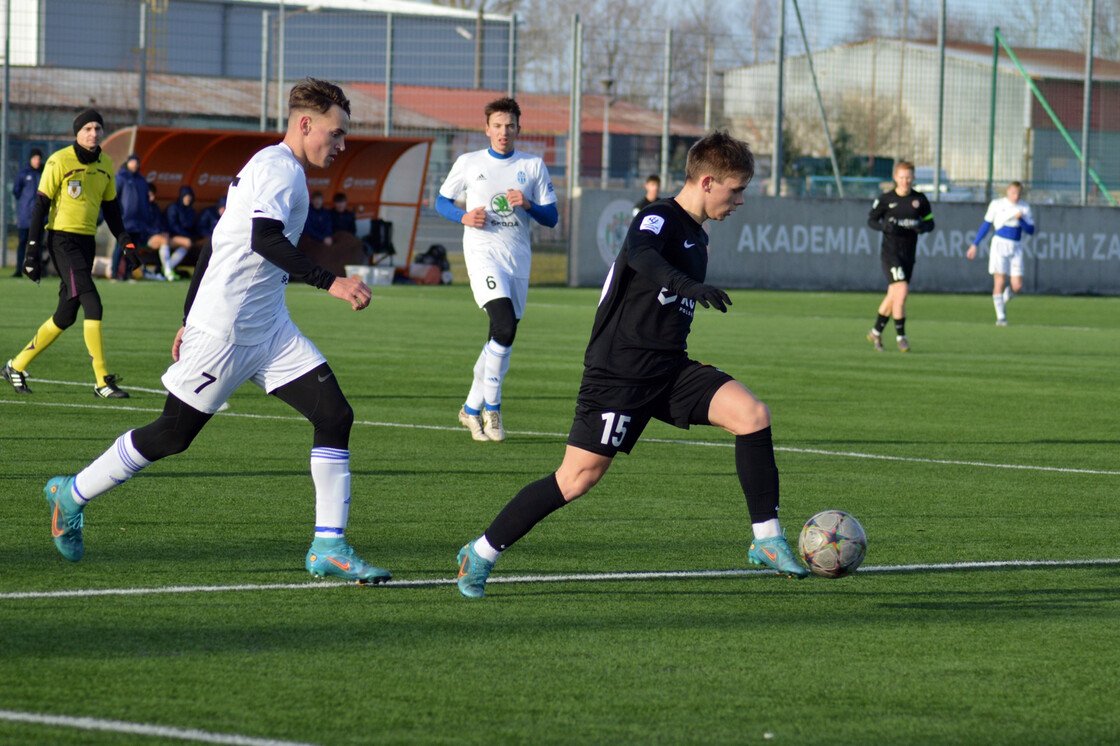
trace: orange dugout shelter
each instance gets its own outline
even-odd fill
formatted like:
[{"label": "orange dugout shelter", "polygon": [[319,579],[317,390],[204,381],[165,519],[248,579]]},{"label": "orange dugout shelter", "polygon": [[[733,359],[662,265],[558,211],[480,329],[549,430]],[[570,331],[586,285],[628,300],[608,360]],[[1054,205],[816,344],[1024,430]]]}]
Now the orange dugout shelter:
[{"label": "orange dugout shelter", "polygon": [[[432,139],[347,135],[345,149],[328,169],[308,171],[307,178],[309,192],[322,192],[328,205],[336,192],[344,192],[358,219],[379,218],[393,223],[394,246],[406,265],[410,264],[432,144]],[[193,188],[198,209],[214,204],[225,195],[234,176],[255,152],[282,139],[280,133],[237,130],[201,130],[180,128],[136,126],[115,132],[104,140],[102,147],[118,169],[133,152],[141,158],[141,169],[147,180],[156,186],[158,198],[163,202],[176,200],[181,185]]]}]

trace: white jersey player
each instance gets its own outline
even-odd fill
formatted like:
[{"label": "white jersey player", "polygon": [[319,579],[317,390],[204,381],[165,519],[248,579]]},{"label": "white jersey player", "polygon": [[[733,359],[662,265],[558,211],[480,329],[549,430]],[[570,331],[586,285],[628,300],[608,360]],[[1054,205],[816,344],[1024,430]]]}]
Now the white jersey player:
[{"label": "white jersey player", "polygon": [[316,494],[316,522],[312,544],[305,558],[305,568],[314,576],[332,575],[361,583],[380,583],[391,574],[360,559],[344,539],[350,506],[349,436],[354,414],[325,358],[291,321],[283,297],[289,280],[303,281],[349,303],[355,311],[367,307],[372,293],[358,278],[339,278],[317,265],[296,249],[309,206],[305,169],[328,167],[343,149],[350,108],[343,91],[333,84],[308,78],[296,84],[290,93],[288,128],[282,143],[258,151],[234,178],[227,194],[227,208],[214,231],[212,245],[202,252],[187,297],[185,322],[172,343],[173,363],[161,379],[169,392],[161,416],[149,425],[126,432],[104,453],[75,476],[49,479],[45,490],[52,513],[52,531],[56,546],[66,559],[77,562],[84,554],[82,534],[84,509],[88,502],[126,481],[153,462],[185,450],[217,410],[242,383],[251,381],[304,415],[315,426],[310,468]]},{"label": "white jersey player", "polygon": [[989,250],[989,272],[993,277],[993,302],[998,326],[1007,326],[1006,305],[1017,293],[1021,292],[1023,284],[1023,255],[1022,246],[1023,234],[1032,235],[1036,229],[1030,205],[1020,200],[1023,186],[1019,181],[1012,181],[1007,188],[1005,197],[994,200],[988,206],[984,221],[966,255],[969,260],[974,259],[978,251],[978,245],[990,230],[994,229]]},{"label": "white jersey player", "polygon": [[[485,109],[486,133],[492,143],[488,149],[464,154],[457,159],[440,190],[436,205],[439,214],[464,226],[463,254],[476,304],[488,313],[490,325],[488,339],[476,362],[472,386],[459,414],[459,422],[469,429],[475,441],[502,441],[505,437],[501,414],[501,387],[509,365],[509,356],[519,320],[524,313],[530,274],[531,256],[529,218],[551,228],[559,222],[555,194],[547,168],[541,158],[514,149],[519,130],[520,109],[515,99],[505,98],[490,102]],[[455,200],[465,193],[466,211],[456,206]]]}]

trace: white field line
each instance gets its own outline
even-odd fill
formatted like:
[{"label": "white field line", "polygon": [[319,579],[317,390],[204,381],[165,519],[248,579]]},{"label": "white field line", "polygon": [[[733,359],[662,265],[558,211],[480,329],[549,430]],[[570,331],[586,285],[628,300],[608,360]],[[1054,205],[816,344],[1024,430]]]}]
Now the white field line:
[{"label": "white field line", "polygon": [[[295,583],[178,586],[1,592],[0,600],[17,600],[132,596],[289,590],[313,590],[353,588],[354,584],[337,581],[311,581]],[[487,584],[516,584],[666,580],[683,580],[774,576],[772,569],[729,569],[720,570],[577,573],[546,575],[499,575],[490,577]],[[862,566],[857,574],[877,574],[894,573],[1086,567],[1120,565],[1120,558],[1062,560],[1007,560],[873,566]],[[379,585],[378,588],[409,588],[454,585],[456,578],[423,578],[393,580]]]},{"label": "white field line", "polygon": [[[1120,470],[1108,470],[1050,466],[897,456],[869,453],[775,446],[775,451],[849,458],[985,468],[1112,476],[1120,476]],[[0,400],[0,405],[32,406],[160,413],[163,408],[141,407],[113,404],[84,404],[35,401],[28,399],[14,400]],[[448,426],[356,420],[354,425],[403,429],[416,429],[451,432],[462,430],[460,426]],[[643,442],[725,448],[734,447],[734,442],[713,442],[683,439],[643,438]],[[290,415],[270,415],[222,411],[218,416],[283,421],[304,422],[302,417]],[[568,434],[533,431],[519,431],[507,430],[510,434],[549,437],[565,439]],[[144,389],[132,387],[136,391],[164,394],[164,389]],[[89,385],[70,382],[39,380],[42,383],[56,383],[66,385]]]},{"label": "white field line", "polygon": [[194,729],[184,729],[171,727],[97,718],[53,715],[5,710],[0,710],[0,720],[11,722],[70,728],[86,731],[99,731],[216,744],[236,746],[315,746],[307,743],[249,737],[233,734],[223,734]]}]

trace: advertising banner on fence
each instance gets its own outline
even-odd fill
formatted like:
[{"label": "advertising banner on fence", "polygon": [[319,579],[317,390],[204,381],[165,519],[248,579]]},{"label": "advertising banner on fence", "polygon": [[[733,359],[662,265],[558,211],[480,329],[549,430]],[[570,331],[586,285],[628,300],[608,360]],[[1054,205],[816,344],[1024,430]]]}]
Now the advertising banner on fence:
[{"label": "advertising banner on fence", "polygon": [[[724,221],[707,223],[711,236],[708,282],[732,288],[880,291],[887,285],[878,259],[881,235],[866,224],[871,202],[866,200],[826,200],[748,197],[746,203]],[[1120,295],[1120,209],[1032,204],[1038,230],[1024,242],[1024,284],[1028,293]],[[987,239],[976,259],[969,262],[965,254],[983,220],[986,205],[977,203],[933,203],[936,231],[920,236],[912,286],[918,292],[990,292],[991,280],[987,270]],[[569,271],[570,285],[600,286],[624,238],[633,214],[634,196],[627,193],[584,190],[576,206],[573,248]]]}]

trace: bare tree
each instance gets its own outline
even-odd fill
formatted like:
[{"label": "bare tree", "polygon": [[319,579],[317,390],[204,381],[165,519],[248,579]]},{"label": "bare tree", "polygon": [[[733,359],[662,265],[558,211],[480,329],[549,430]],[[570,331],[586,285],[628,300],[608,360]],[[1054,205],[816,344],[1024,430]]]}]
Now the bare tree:
[{"label": "bare tree", "polygon": [[522,0],[432,0],[432,4],[459,9],[480,11],[487,13],[503,14],[507,15],[517,12],[522,4]]}]

